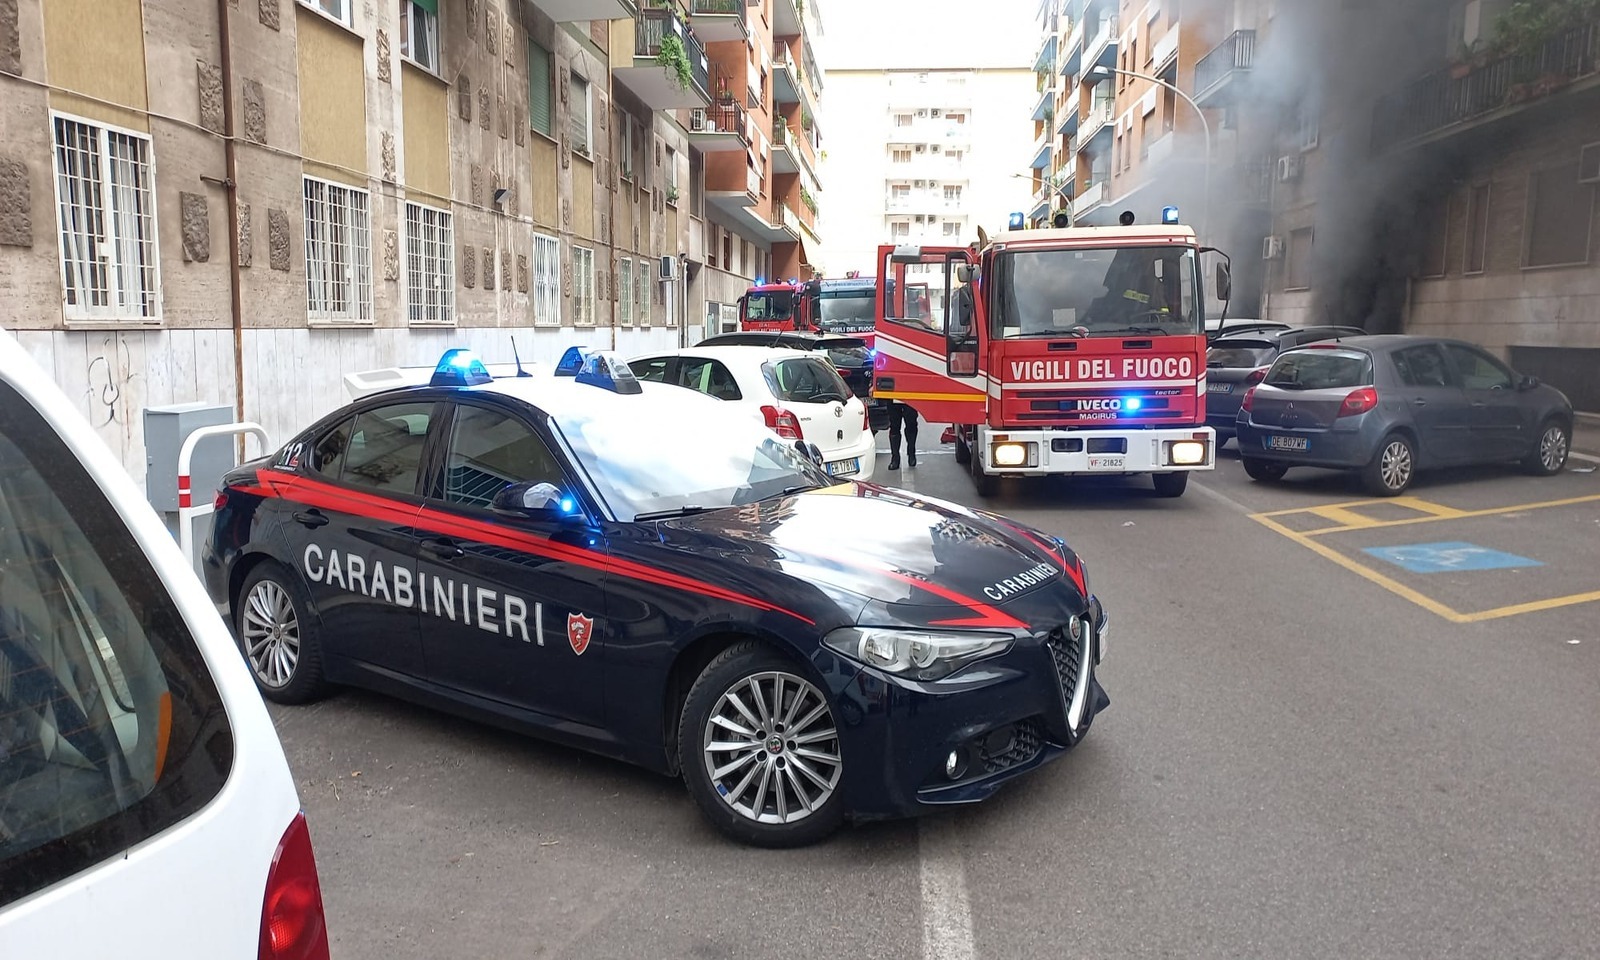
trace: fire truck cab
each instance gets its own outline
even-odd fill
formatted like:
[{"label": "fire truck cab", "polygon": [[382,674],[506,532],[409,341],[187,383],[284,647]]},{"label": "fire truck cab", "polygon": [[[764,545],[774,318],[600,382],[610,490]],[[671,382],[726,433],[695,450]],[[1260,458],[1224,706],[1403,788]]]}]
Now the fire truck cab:
[{"label": "fire truck cab", "polygon": [[830,333],[864,337],[870,348],[875,326],[874,310],[876,283],[873,277],[863,278],[854,273],[843,278],[810,280],[802,282],[761,284],[751,287],[739,301],[740,331]]},{"label": "fire truck cab", "polygon": [[[875,398],[905,402],[931,423],[951,423],[958,463],[968,466],[981,496],[993,495],[1002,476],[1151,474],[1158,496],[1181,497],[1191,472],[1215,469],[1216,435],[1205,424],[1206,371],[1205,298],[1197,241],[1192,229],[1171,222],[1165,225],[1011,230],[969,247],[880,246],[877,290]],[[1226,267],[1218,265],[1217,299],[1226,300],[1230,283]],[[918,288],[928,291],[920,300],[905,293]]]}]

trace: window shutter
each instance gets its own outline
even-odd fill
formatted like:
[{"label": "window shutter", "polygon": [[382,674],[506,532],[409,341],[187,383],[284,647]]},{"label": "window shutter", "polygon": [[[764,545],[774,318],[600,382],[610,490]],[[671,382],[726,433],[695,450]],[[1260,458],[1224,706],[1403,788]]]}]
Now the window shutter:
[{"label": "window shutter", "polygon": [[530,119],[533,129],[547,136],[553,136],[553,116],[551,66],[551,53],[535,43],[529,42],[530,108]]}]

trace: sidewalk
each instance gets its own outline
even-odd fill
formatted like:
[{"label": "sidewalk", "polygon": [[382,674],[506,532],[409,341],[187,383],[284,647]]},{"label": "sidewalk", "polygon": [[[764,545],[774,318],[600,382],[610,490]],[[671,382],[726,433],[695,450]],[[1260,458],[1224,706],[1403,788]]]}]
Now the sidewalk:
[{"label": "sidewalk", "polygon": [[1600,464],[1600,415],[1580,413],[1575,417],[1572,455],[1573,459],[1584,460]]}]

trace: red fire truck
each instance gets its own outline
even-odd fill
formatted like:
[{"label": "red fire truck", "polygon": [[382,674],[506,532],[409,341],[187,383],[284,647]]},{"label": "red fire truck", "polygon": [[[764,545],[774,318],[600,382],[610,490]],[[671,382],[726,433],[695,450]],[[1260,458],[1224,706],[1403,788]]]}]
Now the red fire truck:
[{"label": "red fire truck", "polygon": [[[950,423],[958,462],[968,466],[981,496],[993,495],[1002,476],[1152,474],[1158,496],[1181,497],[1191,471],[1215,469],[1216,434],[1205,425],[1206,369],[1205,298],[1197,240],[1192,230],[1172,222],[1164,225],[1013,230],[966,248],[880,247],[877,291],[875,397],[911,405],[929,423]],[[921,306],[896,293],[924,283],[932,294]],[[1226,301],[1231,284],[1226,265],[1218,264],[1216,298]]]},{"label": "red fire truck", "polygon": [[[840,334],[863,337],[870,347],[875,325],[876,282],[874,278],[850,274],[846,278],[814,280],[804,282],[762,284],[751,287],[739,301],[740,331],[799,331]],[[926,298],[925,288],[919,295]],[[913,291],[914,300],[919,294]]]}]

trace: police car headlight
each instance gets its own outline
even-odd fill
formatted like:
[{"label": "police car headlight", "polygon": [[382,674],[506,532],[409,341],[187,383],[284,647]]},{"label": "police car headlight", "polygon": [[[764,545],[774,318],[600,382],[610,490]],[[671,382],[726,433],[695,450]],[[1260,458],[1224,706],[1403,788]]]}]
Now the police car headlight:
[{"label": "police car headlight", "polygon": [[850,658],[893,674],[926,681],[941,679],[972,662],[1002,653],[1011,647],[1014,638],[1006,634],[966,632],[942,632],[885,628],[853,627],[835,630],[824,638],[824,645]]}]

